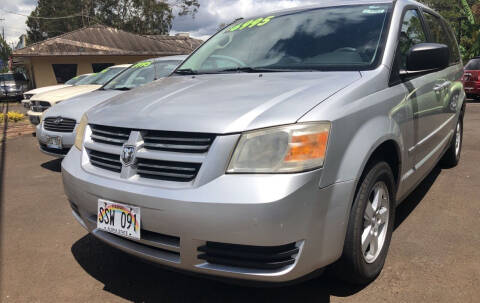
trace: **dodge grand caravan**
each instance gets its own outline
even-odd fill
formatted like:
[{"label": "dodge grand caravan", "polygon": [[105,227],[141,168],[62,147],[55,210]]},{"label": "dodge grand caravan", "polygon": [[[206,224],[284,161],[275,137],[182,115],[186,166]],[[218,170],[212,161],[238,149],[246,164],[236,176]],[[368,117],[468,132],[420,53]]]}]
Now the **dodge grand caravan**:
[{"label": "dodge grand caravan", "polygon": [[237,21],[219,32],[192,54],[170,77],[116,97],[88,111],[79,124],[75,145],[62,163],[64,187],[75,217],[81,225],[95,236],[111,245],[141,258],[186,271],[229,278],[267,282],[286,282],[320,271],[328,266],[344,280],[362,284],[372,281],[382,270],[392,236],[396,208],[440,161],[451,168],[458,163],[461,155],[465,93],[461,81],[463,67],[454,35],[444,19],[429,8],[410,0],[360,1],[341,1],[261,15]]}]

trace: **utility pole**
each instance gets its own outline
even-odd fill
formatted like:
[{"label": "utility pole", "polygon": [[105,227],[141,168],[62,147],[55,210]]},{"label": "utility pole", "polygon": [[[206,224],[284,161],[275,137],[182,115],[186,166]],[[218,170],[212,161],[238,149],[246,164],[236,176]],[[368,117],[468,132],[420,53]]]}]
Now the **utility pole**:
[{"label": "utility pole", "polygon": [[[5,30],[3,25],[2,28],[2,37],[5,41]],[[2,22],[6,20],[4,18],[0,18],[0,22]]]}]

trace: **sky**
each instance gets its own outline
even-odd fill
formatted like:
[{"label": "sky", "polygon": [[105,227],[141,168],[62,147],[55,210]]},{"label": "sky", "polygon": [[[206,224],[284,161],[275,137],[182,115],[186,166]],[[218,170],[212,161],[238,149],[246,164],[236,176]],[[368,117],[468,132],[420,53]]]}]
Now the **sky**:
[{"label": "sky", "polygon": [[[229,23],[239,17],[246,17],[281,9],[311,4],[319,1],[311,0],[199,0],[201,6],[199,11],[194,18],[188,16],[176,17],[173,23],[173,27],[170,34],[174,34],[178,32],[188,32],[194,37],[205,39],[214,34],[222,23]],[[21,16],[5,12],[5,10],[22,14],[27,16],[35,7],[38,0],[0,0],[0,19],[6,19],[0,22],[0,32],[4,26],[6,40],[9,44],[13,43],[16,45],[19,36],[26,32],[26,17]]]}]

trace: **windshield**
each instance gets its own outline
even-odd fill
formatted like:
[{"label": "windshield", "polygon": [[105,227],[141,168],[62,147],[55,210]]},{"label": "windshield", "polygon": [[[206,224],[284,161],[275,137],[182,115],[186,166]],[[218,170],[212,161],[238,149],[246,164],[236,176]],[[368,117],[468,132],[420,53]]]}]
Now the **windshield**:
[{"label": "windshield", "polygon": [[99,73],[94,74],[78,82],[77,85],[103,85],[108,82],[120,73],[126,69],[125,67],[111,67],[113,68],[109,68],[105,69]]},{"label": "windshield", "polygon": [[77,76],[71,79],[64,84],[68,85],[76,85],[77,83],[78,82],[87,77],[89,75],[81,75]]},{"label": "windshield", "polygon": [[469,63],[465,66],[465,70],[480,70],[480,60],[478,59],[472,59],[472,60],[468,62]]},{"label": "windshield", "polygon": [[128,90],[148,83],[160,78],[170,75],[173,71],[181,62],[180,60],[171,60],[167,61],[159,61],[155,62],[151,61],[146,61],[140,62],[134,65],[128,69],[120,75],[104,86],[104,89]]},{"label": "windshield", "polygon": [[274,16],[274,15],[242,20],[237,22],[223,30],[213,37],[200,48],[178,69],[175,73],[209,73],[235,71],[253,71],[257,70],[274,71],[309,70],[362,70],[375,68],[382,54],[389,19],[391,4],[380,4],[378,5],[360,5],[322,8]]},{"label": "windshield", "polygon": [[13,74],[0,74],[0,81],[14,81],[15,79]]}]

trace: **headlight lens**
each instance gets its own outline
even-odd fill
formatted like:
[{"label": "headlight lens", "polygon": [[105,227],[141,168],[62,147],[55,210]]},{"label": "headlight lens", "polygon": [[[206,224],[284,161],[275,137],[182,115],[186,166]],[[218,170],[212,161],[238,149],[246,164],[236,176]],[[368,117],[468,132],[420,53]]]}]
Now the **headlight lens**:
[{"label": "headlight lens", "polygon": [[84,114],[77,129],[77,132],[75,140],[75,147],[80,150],[82,150],[83,144],[86,128],[88,124],[88,120],[86,115]]},{"label": "headlight lens", "polygon": [[236,148],[229,165],[227,173],[293,173],[300,172],[322,167],[324,163],[331,126],[330,122],[324,122],[320,123],[308,123],[277,127],[254,131],[243,134]]}]

